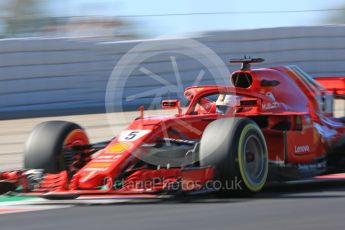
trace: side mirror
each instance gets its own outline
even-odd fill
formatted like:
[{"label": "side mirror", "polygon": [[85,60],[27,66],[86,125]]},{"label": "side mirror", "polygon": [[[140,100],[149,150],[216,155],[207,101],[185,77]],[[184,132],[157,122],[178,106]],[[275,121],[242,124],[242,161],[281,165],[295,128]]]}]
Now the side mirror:
[{"label": "side mirror", "polygon": [[178,111],[178,115],[181,115],[182,111],[181,107],[180,106],[180,101],[176,99],[174,100],[163,100],[161,104],[162,105],[162,109],[176,109],[176,107]]},{"label": "side mirror", "polygon": [[178,104],[179,104],[179,100],[163,100],[161,104],[163,109],[173,109],[177,108]]}]

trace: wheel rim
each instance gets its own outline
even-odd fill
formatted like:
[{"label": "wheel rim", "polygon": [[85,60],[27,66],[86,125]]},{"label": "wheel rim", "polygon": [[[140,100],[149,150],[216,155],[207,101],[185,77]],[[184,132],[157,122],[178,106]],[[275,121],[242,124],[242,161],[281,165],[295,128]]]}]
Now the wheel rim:
[{"label": "wheel rim", "polygon": [[[89,141],[87,136],[84,130],[80,129],[75,129],[67,135],[68,136],[64,139],[63,146],[63,151],[69,150],[72,149],[73,146],[80,145],[84,145],[89,144]],[[64,153],[60,154],[58,161],[58,167],[61,169],[65,169],[66,165],[66,157]]]},{"label": "wheel rim", "polygon": [[244,150],[243,155],[244,153],[243,164],[244,170],[247,178],[251,183],[256,185],[262,183],[263,179],[265,175],[266,165],[266,157],[265,150],[260,141],[258,137],[254,135],[249,135],[245,141],[244,146]]},{"label": "wheel rim", "polygon": [[81,129],[76,129],[67,135],[67,136],[64,141],[63,146],[64,149],[71,149],[73,146],[78,145],[85,145],[89,143],[88,137],[86,136],[85,132]]}]

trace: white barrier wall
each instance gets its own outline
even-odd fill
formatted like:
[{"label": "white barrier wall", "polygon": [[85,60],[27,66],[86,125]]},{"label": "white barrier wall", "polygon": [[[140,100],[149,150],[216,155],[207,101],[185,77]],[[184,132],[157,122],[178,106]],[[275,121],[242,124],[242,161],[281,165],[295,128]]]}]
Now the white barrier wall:
[{"label": "white barrier wall", "polygon": [[[123,55],[130,49],[141,43],[140,41],[113,42],[80,41],[65,39],[49,39],[32,38],[28,39],[10,39],[0,40],[0,119],[38,115],[75,113],[84,112],[99,112],[104,111],[105,91],[106,85],[113,69]],[[265,58],[266,62],[257,66],[288,65],[297,65],[313,76],[345,75],[345,26],[318,26],[316,27],[292,27],[234,31],[209,32],[195,35],[194,39],[205,45],[218,54],[226,64],[230,58],[238,58],[246,55]],[[146,60],[131,72],[130,77],[125,85],[124,96],[130,96],[142,92],[162,87],[162,83],[142,73],[138,68],[144,67],[175,85],[176,81],[170,57],[174,55],[184,87],[191,85],[203,67],[201,63],[184,55],[176,54],[171,50],[159,46],[161,40],[155,40],[158,46],[149,52],[164,51],[166,54],[156,55]],[[143,98],[130,101],[123,98],[123,102],[126,108],[133,108],[141,104],[150,104],[153,96],[147,95]],[[207,70],[201,84],[210,84],[214,82],[212,75]],[[231,71],[239,66],[229,66]],[[176,39],[176,43],[181,42],[180,38]],[[229,76],[218,76],[223,79]],[[134,66],[125,67],[130,68]]]}]

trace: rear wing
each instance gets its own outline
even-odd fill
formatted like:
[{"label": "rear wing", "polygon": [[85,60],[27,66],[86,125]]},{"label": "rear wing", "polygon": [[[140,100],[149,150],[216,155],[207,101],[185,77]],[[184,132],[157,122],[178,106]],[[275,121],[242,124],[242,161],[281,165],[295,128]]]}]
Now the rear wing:
[{"label": "rear wing", "polygon": [[316,80],[316,81],[330,92],[333,93],[335,98],[345,99],[345,76],[340,76],[338,77],[317,77],[313,79]]}]

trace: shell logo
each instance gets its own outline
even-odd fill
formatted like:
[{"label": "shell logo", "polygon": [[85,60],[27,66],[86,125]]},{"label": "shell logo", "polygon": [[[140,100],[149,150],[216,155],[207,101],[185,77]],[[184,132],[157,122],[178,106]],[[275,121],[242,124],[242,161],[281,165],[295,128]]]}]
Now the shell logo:
[{"label": "shell logo", "polygon": [[128,143],[124,143],[120,142],[122,143],[117,143],[112,145],[108,147],[106,152],[109,153],[120,153],[130,150],[132,148],[132,144]]}]

